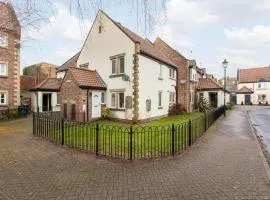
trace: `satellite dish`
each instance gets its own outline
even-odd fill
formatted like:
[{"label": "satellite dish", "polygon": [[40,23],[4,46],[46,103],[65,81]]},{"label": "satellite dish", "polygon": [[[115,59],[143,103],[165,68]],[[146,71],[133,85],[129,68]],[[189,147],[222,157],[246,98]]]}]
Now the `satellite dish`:
[{"label": "satellite dish", "polygon": [[125,75],[122,76],[122,80],[125,81],[130,81],[130,80],[129,76],[125,74]]}]

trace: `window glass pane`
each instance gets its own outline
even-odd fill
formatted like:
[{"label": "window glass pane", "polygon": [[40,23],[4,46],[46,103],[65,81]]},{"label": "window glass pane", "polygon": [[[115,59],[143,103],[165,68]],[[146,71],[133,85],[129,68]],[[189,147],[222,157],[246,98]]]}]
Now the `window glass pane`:
[{"label": "window glass pane", "polygon": [[124,93],[119,93],[119,108],[124,108]]},{"label": "window glass pane", "polygon": [[6,47],[7,45],[7,37],[5,36],[0,36],[0,46],[2,47]]},{"label": "window glass pane", "polygon": [[5,104],[5,100],[6,96],[5,98],[6,94],[4,93],[0,93],[0,104]]},{"label": "window glass pane", "polygon": [[103,91],[101,94],[101,103],[105,103],[105,93]]},{"label": "window glass pane", "polygon": [[6,75],[6,64],[2,63],[0,63],[0,75]]},{"label": "window glass pane", "polygon": [[125,62],[124,57],[120,57],[120,73],[124,73],[125,70],[124,69]]},{"label": "window glass pane", "polygon": [[162,77],[162,65],[160,65],[159,77]]},{"label": "window glass pane", "polygon": [[112,62],[112,74],[116,74],[116,59],[113,59]]},{"label": "window glass pane", "polygon": [[159,92],[158,99],[158,106],[162,106],[162,92]]},{"label": "window glass pane", "polygon": [[61,102],[60,93],[57,93],[57,104],[60,104]]},{"label": "window glass pane", "polygon": [[116,95],[117,94],[113,93],[111,95],[111,107],[116,107]]}]

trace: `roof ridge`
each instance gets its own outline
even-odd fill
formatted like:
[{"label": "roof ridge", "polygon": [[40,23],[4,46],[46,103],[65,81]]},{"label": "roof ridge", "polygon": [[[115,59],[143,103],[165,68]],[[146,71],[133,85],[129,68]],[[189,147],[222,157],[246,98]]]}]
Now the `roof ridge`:
[{"label": "roof ridge", "polygon": [[74,67],[70,67],[69,69],[83,70],[88,71],[95,72],[97,70],[85,69],[87,68]]}]

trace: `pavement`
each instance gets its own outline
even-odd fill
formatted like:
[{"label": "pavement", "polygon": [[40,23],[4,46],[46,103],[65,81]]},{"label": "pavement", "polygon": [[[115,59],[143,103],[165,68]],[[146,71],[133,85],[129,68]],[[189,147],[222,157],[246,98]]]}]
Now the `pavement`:
[{"label": "pavement", "polygon": [[129,162],[96,157],[92,154],[61,147],[31,135],[31,118],[0,123],[0,199],[82,199],[181,199],[193,200],[210,199],[270,199],[270,187],[268,178],[258,145],[248,121],[247,107],[242,106],[230,111],[225,119],[218,120],[193,146],[174,158],[145,161],[137,161]]}]

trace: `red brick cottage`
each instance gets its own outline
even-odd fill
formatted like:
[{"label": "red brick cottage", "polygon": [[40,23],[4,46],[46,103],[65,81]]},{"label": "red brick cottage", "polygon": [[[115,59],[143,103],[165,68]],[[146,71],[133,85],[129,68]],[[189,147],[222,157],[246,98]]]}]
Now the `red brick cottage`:
[{"label": "red brick cottage", "polygon": [[66,72],[61,85],[60,89],[61,101],[61,110],[63,117],[69,120],[83,122],[90,122],[96,116],[96,112],[99,113],[101,112],[100,107],[95,104],[100,102],[95,99],[104,97],[104,92],[106,89],[106,85],[105,83],[97,72],[98,71],[80,68],[70,67]]}]

